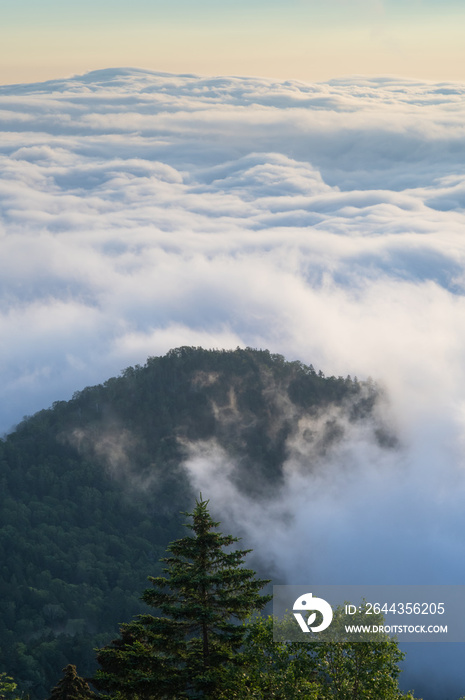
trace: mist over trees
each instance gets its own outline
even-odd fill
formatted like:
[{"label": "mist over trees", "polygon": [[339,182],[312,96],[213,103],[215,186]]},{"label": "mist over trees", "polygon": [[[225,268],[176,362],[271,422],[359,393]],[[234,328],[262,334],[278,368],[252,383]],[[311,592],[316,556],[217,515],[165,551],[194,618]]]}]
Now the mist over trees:
[{"label": "mist over trees", "polygon": [[277,489],[283,478],[283,467],[292,437],[301,432],[317,460],[344,438],[347,425],[366,423],[374,441],[390,450],[396,441],[379,419],[375,410],[383,395],[373,383],[349,378],[328,377],[299,362],[286,362],[283,357],[258,350],[208,351],[198,348],[179,348],[162,357],[150,358],[144,367],[131,367],[103,384],[77,392],[71,401],[58,403],[26,419],[0,443],[0,593],[3,604],[0,611],[0,666],[33,698],[45,698],[67,664],[75,664],[85,678],[95,671],[94,647],[104,647],[114,637],[119,624],[149,610],[139,599],[148,575],[161,576],[160,560],[168,543],[183,535],[181,511],[190,508],[195,496],[184,464],[189,446],[213,441],[231,456],[231,477],[241,490],[267,497],[267,489]]}]

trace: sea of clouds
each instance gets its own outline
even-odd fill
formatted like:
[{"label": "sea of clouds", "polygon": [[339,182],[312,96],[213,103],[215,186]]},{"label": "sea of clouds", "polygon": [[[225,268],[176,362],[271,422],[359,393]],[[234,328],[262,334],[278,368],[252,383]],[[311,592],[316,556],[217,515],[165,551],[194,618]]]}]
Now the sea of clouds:
[{"label": "sea of clouds", "polygon": [[391,79],[352,79],[312,85],[247,78],[205,78],[115,68],[65,80],[0,88],[0,344],[1,390],[0,429],[7,430],[23,416],[119,372],[122,368],[180,345],[264,347],[313,364],[328,374],[372,375],[421,406],[434,391],[436,408],[456,400],[459,417],[465,364],[464,321],[465,85],[420,83]]},{"label": "sea of clouds", "polygon": [[[313,365],[327,374],[371,376],[387,389],[389,418],[403,447],[390,455],[371,446],[356,432],[328,462],[328,479],[304,483],[289,459],[287,483],[276,505],[252,508],[227,480],[226,455],[193,452],[188,464],[194,484],[213,497],[227,519],[241,520],[250,540],[278,571],[282,582],[304,583],[313,574],[323,583],[464,583],[465,483],[465,84],[357,78],[314,84],[253,78],[208,78],[113,68],[46,83],[0,87],[0,430],[7,431],[24,416],[91,384],[98,383],[131,365],[180,345],[229,348],[248,346],[264,348]],[[443,658],[441,686],[450,676]]]}]

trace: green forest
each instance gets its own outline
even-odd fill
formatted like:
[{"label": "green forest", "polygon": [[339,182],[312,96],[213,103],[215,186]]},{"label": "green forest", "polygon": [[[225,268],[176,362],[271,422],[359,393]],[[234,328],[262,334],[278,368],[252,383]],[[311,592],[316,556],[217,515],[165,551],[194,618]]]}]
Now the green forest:
[{"label": "green forest", "polygon": [[[132,700],[228,700],[232,699],[329,700],[414,700],[412,693],[402,693],[398,687],[399,663],[405,655],[398,649],[397,642],[384,635],[372,642],[322,640],[315,643],[273,641],[273,625],[288,625],[288,620],[274,620],[260,614],[273,596],[261,593],[270,580],[258,579],[254,571],[243,566],[249,550],[237,549],[238,538],[218,532],[218,523],[211,518],[206,501],[199,497],[186,525],[192,533],[168,544],[162,576],[148,577],[152,587],[145,590],[141,599],[158,614],[145,613],[122,625],[119,637],[97,650],[98,669],[89,682],[107,697]],[[73,663],[63,668],[63,676],[50,692],[49,700],[91,700],[96,697],[87,680],[80,677]],[[0,674],[0,693],[5,700],[15,700],[17,687],[12,677]]]},{"label": "green forest", "polygon": [[[233,457],[234,481],[250,493],[280,486],[288,443],[302,416],[319,418],[324,430],[305,436],[319,456],[344,437],[344,424],[365,421],[376,441],[385,449],[396,449],[396,437],[377,419],[376,404],[384,398],[381,390],[371,381],[361,382],[350,377],[327,377],[319,370],[262,350],[240,349],[229,351],[182,347],[162,357],[149,358],[144,366],[129,367],[103,384],[78,391],[70,401],[61,401],[25,419],[0,441],[0,671],[17,684],[17,692],[36,700],[48,697],[65,667],[75,664],[81,676],[92,679],[97,667],[95,648],[105,648],[117,634],[120,625],[140,614],[148,614],[153,601],[140,600],[148,578],[162,575],[162,558],[169,543],[183,536],[185,517],[180,512],[192,509],[197,494],[193,493],[185,468],[186,444],[213,439]],[[261,621],[253,634],[266,638],[266,622]]]}]

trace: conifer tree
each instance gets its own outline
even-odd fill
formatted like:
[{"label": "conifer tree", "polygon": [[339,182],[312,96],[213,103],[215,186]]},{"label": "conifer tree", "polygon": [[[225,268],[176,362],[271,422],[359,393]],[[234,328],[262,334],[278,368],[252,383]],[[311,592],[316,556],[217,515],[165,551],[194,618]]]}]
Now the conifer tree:
[{"label": "conifer tree", "polygon": [[76,666],[69,664],[63,669],[64,676],[52,690],[49,700],[92,700],[96,695],[91,691],[87,682],[77,674]]},{"label": "conifer tree", "polygon": [[257,579],[254,571],[241,566],[249,551],[231,548],[239,539],[216,531],[219,524],[212,519],[207,508],[208,502],[200,497],[192,513],[185,513],[193,519],[187,526],[193,534],[173,542],[167,548],[169,556],[163,559],[165,576],[149,577],[153,587],[144,592],[142,598],[147,604],[162,612],[162,616],[141,615],[131,623],[122,626],[120,638],[98,652],[97,658],[101,667],[93,681],[98,688],[112,692],[121,692],[127,697],[171,699],[192,698],[214,699],[226,690],[231,667],[241,663],[241,649],[245,632],[244,626],[236,623],[244,620],[254,612],[262,609],[272,597],[259,592],[269,582]]}]

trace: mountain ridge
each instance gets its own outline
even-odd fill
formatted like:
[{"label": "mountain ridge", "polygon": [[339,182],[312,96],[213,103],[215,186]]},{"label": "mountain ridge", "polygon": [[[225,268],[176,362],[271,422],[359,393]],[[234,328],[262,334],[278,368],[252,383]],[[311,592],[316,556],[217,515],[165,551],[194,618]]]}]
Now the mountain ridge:
[{"label": "mountain ridge", "polygon": [[4,604],[0,617],[0,668],[7,670],[33,698],[46,696],[65,664],[76,663],[84,675],[91,675],[94,667],[93,647],[106,643],[119,625],[144,609],[139,599],[147,577],[160,572],[159,561],[169,541],[181,535],[183,519],[178,512],[191,508],[195,494],[184,464],[192,448],[202,451],[205,445],[215,444],[230,458],[229,478],[250,498],[271,499],[283,482],[285,466],[291,455],[296,460],[295,443],[307,450],[299,467],[312,469],[311,460],[321,468],[328,454],[342,442],[349,425],[363,424],[373,440],[386,448],[396,444],[376,412],[383,394],[373,382],[326,376],[299,362],[286,362],[284,358],[264,350],[238,349],[233,351],[180,347],[161,357],[150,357],[144,366],[129,367],[102,384],[76,392],[71,401],[60,401],[22,421],[13,432],[0,441],[0,562],[0,590]]}]

